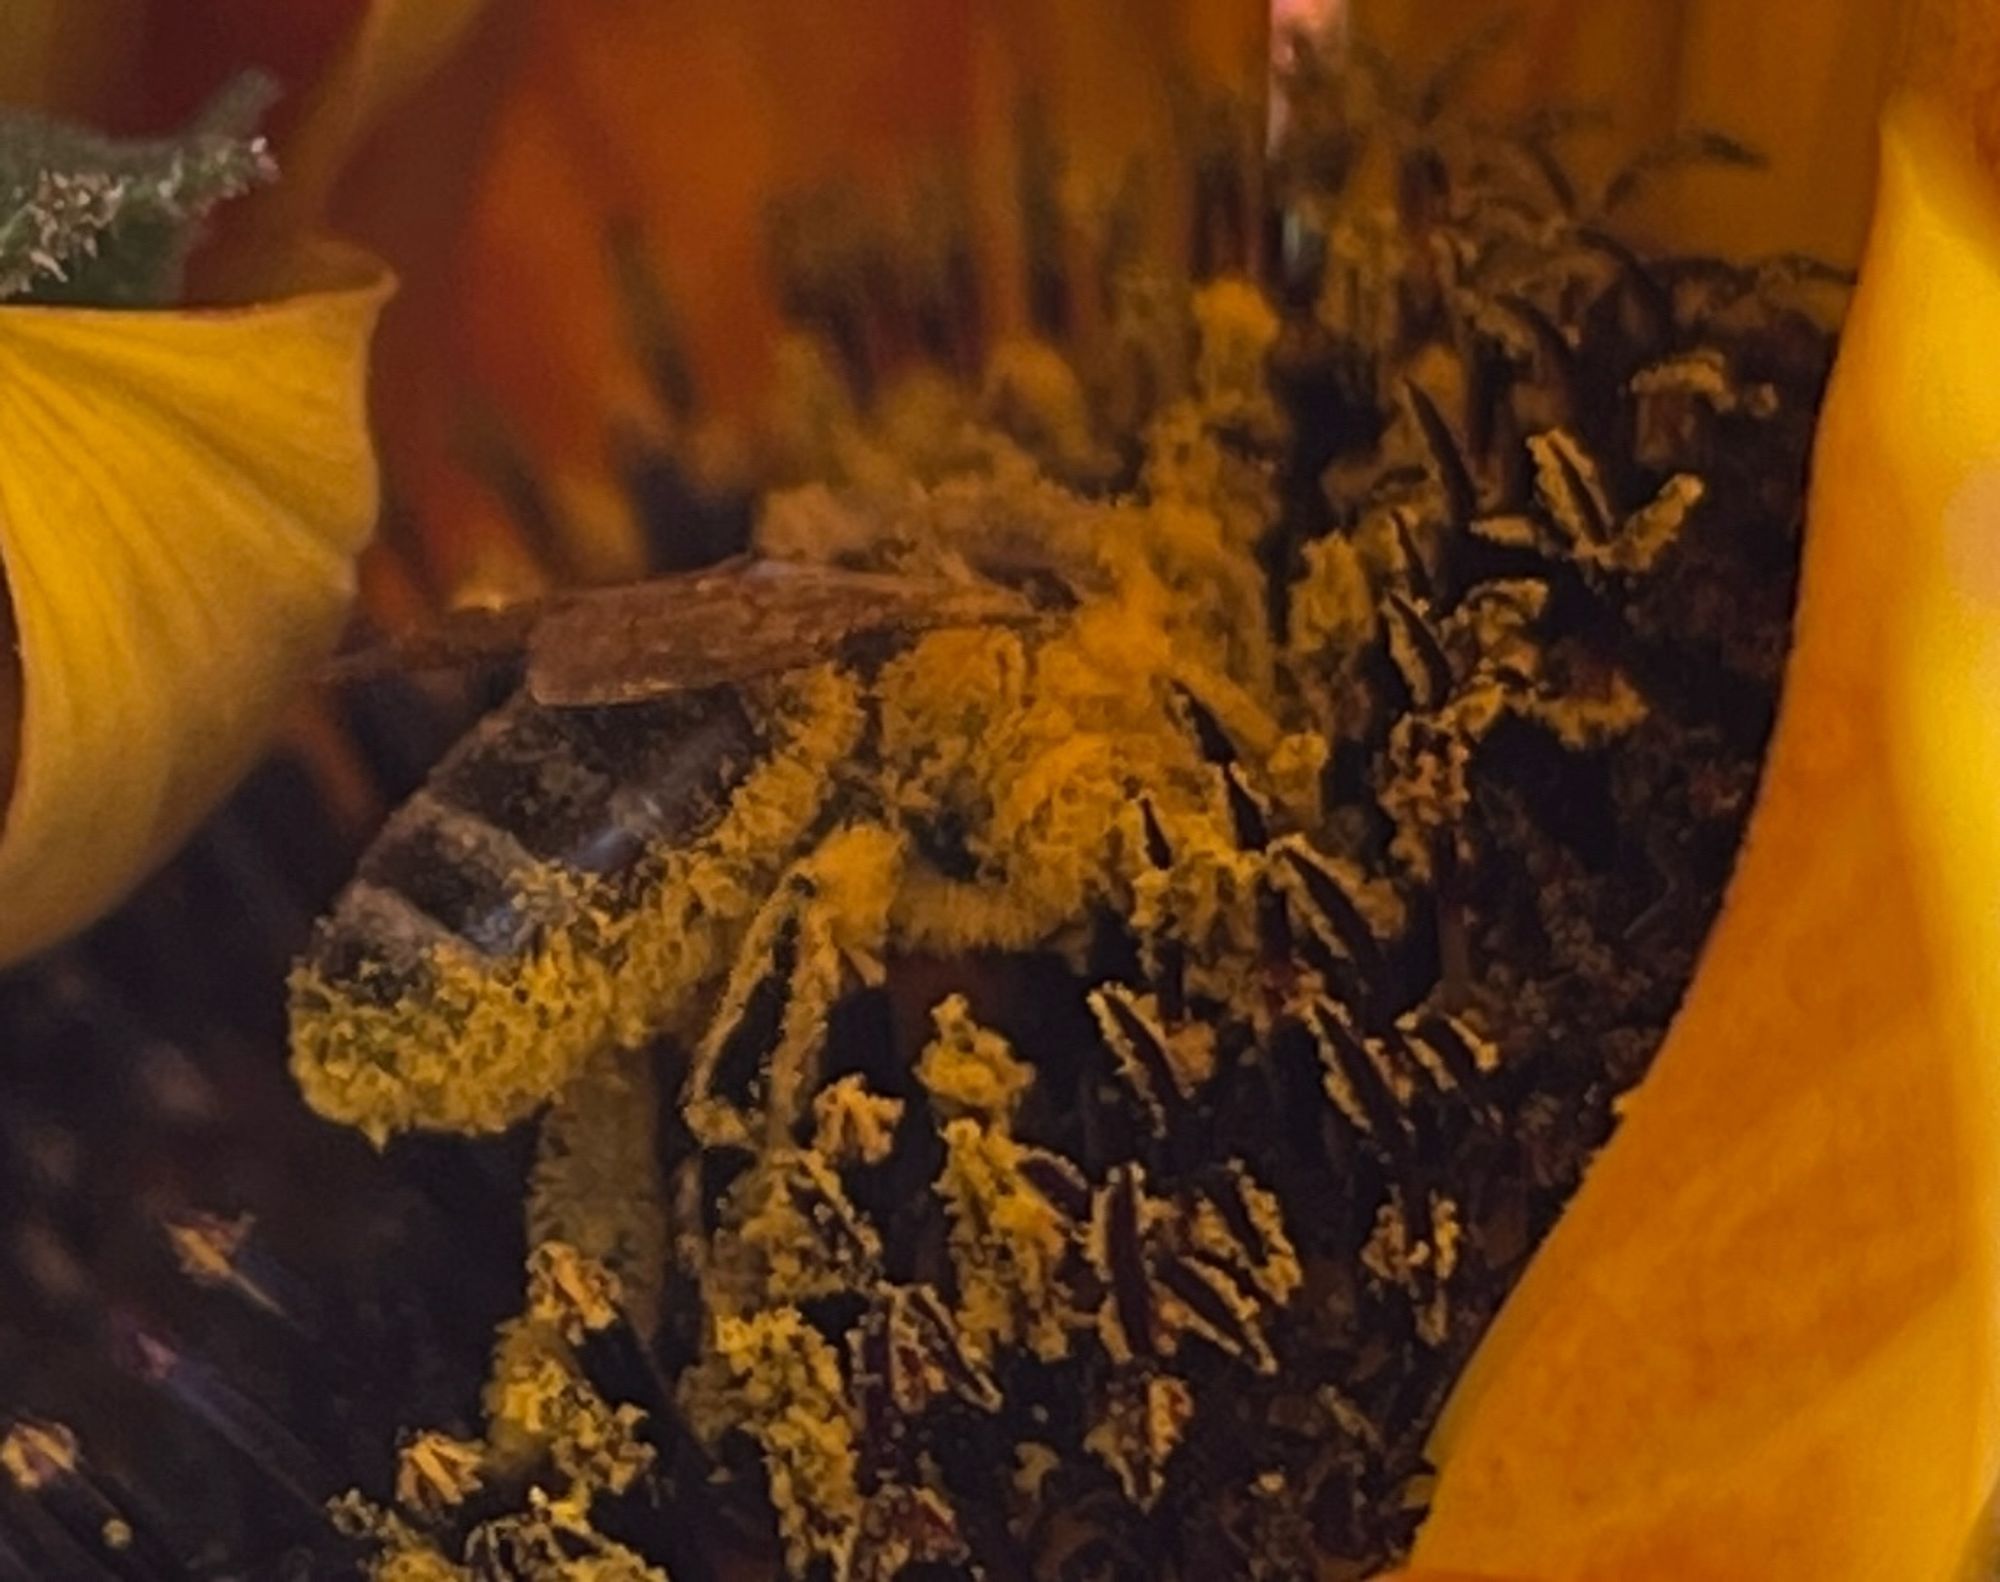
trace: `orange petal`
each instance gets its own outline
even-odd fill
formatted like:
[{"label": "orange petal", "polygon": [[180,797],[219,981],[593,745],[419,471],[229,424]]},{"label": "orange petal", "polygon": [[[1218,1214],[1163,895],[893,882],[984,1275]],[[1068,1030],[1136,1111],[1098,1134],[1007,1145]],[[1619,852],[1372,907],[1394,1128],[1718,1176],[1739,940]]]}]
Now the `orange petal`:
[{"label": "orange petal", "polygon": [[1800,250],[1843,263],[1856,259],[1867,229],[1873,184],[1877,113],[1891,87],[1903,6],[1893,0],[1767,0],[1748,8],[1736,0],[1697,0],[1687,9],[1675,87],[1679,125],[1723,129],[1757,149],[1769,163],[1764,172],[1730,174],[1691,168],[1665,179],[1634,217],[1677,246],[1747,256]]},{"label": "orange petal", "polygon": [[1377,1578],[1374,1582],[1524,1582],[1521,1578],[1504,1578],[1491,1573],[1476,1574],[1463,1571],[1445,1571],[1430,1569],[1400,1571]]},{"label": "orange petal", "polygon": [[372,0],[346,47],[314,94],[309,113],[285,148],[285,187],[298,214],[318,221],[323,215],[333,184],[363,139],[387,111],[407,97],[448,59],[486,8],[487,0]]},{"label": "orange petal", "polygon": [[[199,79],[203,57],[218,80],[250,64],[276,72],[288,93],[275,134],[283,180],[225,214],[223,235],[207,257],[197,283],[208,295],[247,296],[264,290],[300,237],[325,228],[334,185],[378,124],[453,57],[487,9],[487,0],[313,0],[297,6],[260,6],[253,0],[181,0],[161,13],[148,59],[170,80]],[[433,202],[454,202],[449,187],[432,191]],[[411,175],[422,174],[422,163],[413,159]]]},{"label": "orange petal", "polygon": [[0,0],[0,104],[73,118],[93,116],[127,84],[138,54],[146,0]]},{"label": "orange petal", "polygon": [[[1026,310],[1026,266],[1015,203],[1025,99],[1045,97],[1060,144],[1083,161],[1143,158],[1163,181],[1185,169],[1172,79],[1231,85],[1254,107],[1264,67],[1260,0],[1126,0],[1108,9],[1044,0],[878,0],[863,12],[766,0],[521,0],[481,34],[498,42],[482,71],[452,70],[373,140],[342,191],[342,225],[396,261],[408,292],[385,326],[381,408],[393,489],[421,522],[422,562],[445,591],[518,577],[524,547],[540,548],[561,576],[627,575],[641,565],[646,543],[621,471],[631,441],[658,444],[678,432],[630,286],[631,264],[654,278],[706,415],[748,419],[765,397],[781,312],[767,257],[770,208],[778,197],[838,181],[884,218],[903,216],[935,172],[963,174],[1005,200],[974,220],[983,309],[997,327]],[[531,547],[506,523],[492,459],[505,446],[536,486],[553,542]],[[417,160],[448,140],[456,177],[440,186]],[[418,194],[453,227],[423,229],[409,212]],[[630,248],[621,270],[613,235]]]},{"label": "orange petal", "polygon": [[1501,9],[1488,0],[1354,0],[1354,25],[1411,72],[1435,63],[1503,15],[1516,19],[1508,40],[1466,78],[1463,94],[1482,109],[1593,107],[1610,112],[1610,135],[1582,134],[1564,146],[1573,171],[1588,182],[1600,180],[1636,149],[1676,130],[1717,129],[1750,144],[1769,160],[1762,173],[1694,167],[1660,175],[1626,219],[1683,252],[1709,250],[1741,257],[1796,250],[1851,263],[1865,231],[1871,190],[1875,115],[1889,88],[1905,6],[1898,0],[1699,0],[1635,5],[1623,0],[1527,0]]},{"label": "orange petal", "polygon": [[372,0],[287,0],[281,5],[262,0],[123,0],[128,11],[143,14],[129,29],[139,52],[137,68],[114,102],[103,102],[99,117],[116,129],[137,131],[181,124],[232,76],[252,66],[273,77],[285,95],[278,112],[283,126],[296,121],[298,109],[368,10]]},{"label": "orange petal", "polygon": [[2000,1468],[2000,1181],[2000,650],[2000,265],[2000,205],[1971,179],[1951,137],[1908,108],[1889,123],[1881,204],[1819,439],[1798,633],[1779,726],[1737,878],[1686,1003],[1628,1118],[1478,1353],[1441,1430],[1438,1499],[1416,1549],[1419,1566],[1497,1571],[1541,1582],[1955,1578]]}]

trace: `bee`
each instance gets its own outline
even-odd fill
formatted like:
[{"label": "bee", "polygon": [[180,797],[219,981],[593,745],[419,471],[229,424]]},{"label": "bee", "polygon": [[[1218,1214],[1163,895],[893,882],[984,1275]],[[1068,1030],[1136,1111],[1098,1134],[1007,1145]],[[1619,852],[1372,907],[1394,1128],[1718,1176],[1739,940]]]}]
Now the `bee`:
[{"label": "bee", "polygon": [[1001,585],[742,556],[702,570],[495,610],[470,610],[415,638],[350,657],[335,668],[345,680],[513,659],[523,671],[519,688],[448,751],[419,791],[390,817],[316,931],[291,980],[295,1067],[321,1109],[382,1135],[407,1123],[494,1130],[526,1114],[599,1046],[653,1037],[661,1009],[721,964],[721,912],[776,876],[821,812],[827,781],[864,724],[854,671],[928,630],[1033,620],[1032,603]]}]

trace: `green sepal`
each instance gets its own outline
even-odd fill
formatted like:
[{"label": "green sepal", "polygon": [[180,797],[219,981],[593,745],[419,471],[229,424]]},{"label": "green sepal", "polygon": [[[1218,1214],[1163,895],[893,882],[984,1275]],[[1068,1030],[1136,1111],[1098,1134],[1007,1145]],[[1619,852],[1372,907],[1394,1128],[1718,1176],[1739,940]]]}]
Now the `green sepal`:
[{"label": "green sepal", "polygon": [[275,84],[261,74],[245,73],[225,87],[183,133],[159,139],[118,139],[25,112],[0,109],[0,302],[42,302],[124,307],[159,306],[180,296],[186,261],[214,207],[275,180],[277,167],[257,126],[277,94]]}]

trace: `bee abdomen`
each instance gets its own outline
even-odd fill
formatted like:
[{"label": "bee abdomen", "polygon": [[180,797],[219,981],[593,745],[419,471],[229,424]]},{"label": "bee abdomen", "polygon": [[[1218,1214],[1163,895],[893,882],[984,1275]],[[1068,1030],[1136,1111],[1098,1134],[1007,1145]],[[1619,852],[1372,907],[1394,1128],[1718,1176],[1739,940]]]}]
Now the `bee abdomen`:
[{"label": "bee abdomen", "polygon": [[314,934],[311,967],[323,981],[341,984],[345,992],[360,1002],[383,1006],[428,989],[434,980],[433,964],[440,954],[467,949],[443,925],[396,892],[356,880],[344,889],[333,914],[322,922]]},{"label": "bee abdomen", "polygon": [[383,900],[387,896],[436,926],[424,949],[459,942],[488,959],[518,956],[531,949],[541,931],[567,926],[593,882],[629,871],[649,848],[688,838],[716,816],[736,778],[755,756],[752,724],[734,698],[705,694],[635,705],[573,710],[548,709],[521,693],[483,720],[435,770],[427,786],[389,820],[315,945],[314,962],[324,971],[352,952],[357,933],[393,961],[427,932]]},{"label": "bee abdomen", "polygon": [[724,972],[756,908],[811,831],[867,723],[861,682],[835,666],[800,672],[760,696],[697,692],[636,704],[555,710],[521,694],[469,733],[384,831],[291,979],[292,1068],[313,1107],[382,1138],[418,1125],[487,1133],[516,1123],[564,1086],[599,1050],[653,1036]]},{"label": "bee abdomen", "polygon": [[573,732],[565,729],[559,715],[519,695],[480,724],[433,775],[428,790],[433,797],[507,831],[534,857],[558,862],[584,846],[605,826],[616,780],[585,757]]},{"label": "bee abdomen", "polygon": [[530,944],[538,923],[562,921],[539,902],[535,856],[512,834],[478,815],[450,805],[432,791],[419,792],[393,819],[360,864],[359,882],[396,895],[486,956],[518,954]]},{"label": "bee abdomen", "polygon": [[438,801],[503,830],[535,858],[586,875],[614,874],[630,866],[649,843],[683,840],[715,816],[730,785],[755,756],[756,737],[751,723],[735,695],[708,691],[637,704],[567,709],[545,707],[522,693],[485,720],[433,774],[427,793]]}]

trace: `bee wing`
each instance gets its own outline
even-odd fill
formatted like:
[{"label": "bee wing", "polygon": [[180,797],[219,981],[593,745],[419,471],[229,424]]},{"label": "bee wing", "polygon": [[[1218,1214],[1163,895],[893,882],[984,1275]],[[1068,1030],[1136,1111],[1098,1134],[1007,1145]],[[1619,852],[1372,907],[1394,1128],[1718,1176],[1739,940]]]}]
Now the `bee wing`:
[{"label": "bee wing", "polygon": [[956,626],[1032,620],[1035,611],[1024,597],[1003,589],[936,578],[852,571],[817,564],[744,559],[701,572],[626,586],[566,594],[550,601],[528,634],[528,688],[543,705],[576,707],[635,702],[753,679],[831,658],[852,640]]},{"label": "bee wing", "polygon": [[379,680],[392,674],[466,670],[515,662],[528,651],[530,634],[549,609],[548,599],[535,599],[494,606],[470,606],[453,611],[421,627],[383,637],[366,636],[344,647],[325,667],[324,678],[335,683]]}]

